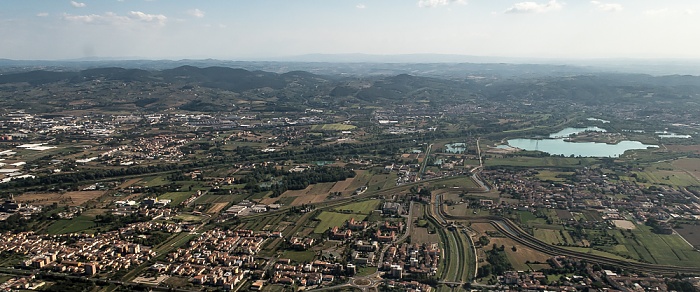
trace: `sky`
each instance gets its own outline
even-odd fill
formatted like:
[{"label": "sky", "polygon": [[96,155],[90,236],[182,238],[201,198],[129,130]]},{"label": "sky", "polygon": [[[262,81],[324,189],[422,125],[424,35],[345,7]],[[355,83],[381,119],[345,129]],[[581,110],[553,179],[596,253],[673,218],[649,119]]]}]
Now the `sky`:
[{"label": "sky", "polygon": [[502,57],[584,59],[596,58],[687,59],[700,59],[700,0],[618,0],[614,1],[562,0],[277,0],[68,0],[3,0],[0,8],[0,58],[24,60],[52,60],[85,58],[192,59],[261,60],[309,54],[370,54],[389,55],[412,54],[446,54]]}]

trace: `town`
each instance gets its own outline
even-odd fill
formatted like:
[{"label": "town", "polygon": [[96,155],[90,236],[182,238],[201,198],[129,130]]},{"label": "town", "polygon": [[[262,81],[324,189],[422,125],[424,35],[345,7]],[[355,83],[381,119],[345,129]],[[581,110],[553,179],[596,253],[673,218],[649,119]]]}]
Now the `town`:
[{"label": "town", "polygon": [[[79,73],[82,79],[12,82],[0,78],[4,100],[26,98],[24,105],[7,106],[0,115],[0,188],[3,198],[0,208],[0,286],[3,290],[102,291],[144,290],[211,291],[449,291],[529,290],[578,291],[597,289],[628,291],[690,291],[700,285],[700,229],[700,184],[697,109],[654,99],[610,109],[608,105],[531,94],[526,101],[512,102],[513,91],[523,86],[500,77],[469,78],[469,91],[454,81],[405,75],[337,79],[298,72],[285,75],[187,66],[163,71],[144,71],[150,78],[123,78],[120,68]],[[247,73],[252,84],[234,88],[196,79]],[[631,88],[628,95],[648,96],[644,90],[670,94],[668,87]],[[30,98],[29,94],[55,96],[43,104]],[[542,77],[553,83],[561,81],[554,77]],[[693,86],[672,89],[695,91]]]}]

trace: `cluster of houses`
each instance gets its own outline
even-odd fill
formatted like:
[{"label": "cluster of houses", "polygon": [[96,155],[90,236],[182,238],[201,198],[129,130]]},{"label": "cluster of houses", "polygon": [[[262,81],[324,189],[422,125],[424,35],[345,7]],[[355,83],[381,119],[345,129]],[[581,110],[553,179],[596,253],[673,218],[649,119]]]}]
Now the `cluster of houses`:
[{"label": "cluster of houses", "polygon": [[537,170],[487,170],[481,173],[485,179],[493,183],[495,188],[506,195],[511,195],[518,199],[519,203],[506,206],[526,210],[530,210],[539,208],[573,210],[597,210],[605,220],[621,220],[627,217],[618,210],[625,210],[626,214],[630,214],[639,222],[644,222],[648,219],[652,218],[662,221],[677,217],[681,217],[693,220],[700,219],[700,204],[677,204],[673,202],[686,202],[690,197],[699,200],[696,195],[684,189],[676,189],[656,185],[652,191],[644,185],[633,181],[608,179],[608,176],[599,169],[582,168],[575,170],[566,183],[555,183],[532,178],[537,175]]},{"label": "cluster of houses", "polygon": [[281,233],[255,232],[248,230],[229,230],[213,229],[203,233],[193,240],[186,246],[168,254],[165,262],[156,264],[151,268],[163,274],[187,277],[197,284],[217,286],[229,289],[238,284],[247,273],[258,268],[255,260],[255,256],[269,238],[281,238]]},{"label": "cluster of houses", "polygon": [[291,264],[291,260],[287,259],[278,259],[273,267],[269,282],[273,284],[277,284],[292,285],[297,284],[301,286],[306,286],[329,285],[335,281],[337,275],[354,275],[356,272],[356,267],[351,264],[344,266],[338,263],[333,263],[322,261],[315,261],[304,264]]},{"label": "cluster of houses", "polygon": [[155,252],[147,246],[143,246],[125,239],[135,240],[145,233],[156,230],[176,232],[180,230],[173,224],[146,222],[133,224],[115,231],[93,234],[42,235],[31,232],[12,233],[8,232],[3,234],[0,240],[0,250],[14,253],[26,257],[23,266],[66,273],[86,275],[93,275],[101,271],[115,271],[124,270],[140,265],[156,256]]}]

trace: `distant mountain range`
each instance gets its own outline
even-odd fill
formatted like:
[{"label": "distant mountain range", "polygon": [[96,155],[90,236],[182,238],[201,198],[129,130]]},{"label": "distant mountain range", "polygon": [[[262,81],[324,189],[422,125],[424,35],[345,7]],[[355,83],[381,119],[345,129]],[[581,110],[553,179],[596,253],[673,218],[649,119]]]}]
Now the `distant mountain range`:
[{"label": "distant mountain range", "polygon": [[602,72],[633,73],[656,75],[700,75],[700,60],[666,59],[591,59],[515,58],[436,54],[379,55],[363,54],[310,54],[306,55],[272,58],[260,61],[251,60],[242,61],[207,59],[159,60],[104,58],[90,58],[70,60],[20,60],[0,59],[0,73],[44,69],[55,71],[68,70],[72,71],[100,67],[117,67],[148,70],[157,70],[170,69],[187,65],[199,67],[208,67],[217,66],[282,73],[293,71],[306,71],[323,75],[336,75],[341,74],[358,76],[367,75],[389,75],[408,74],[422,76],[457,78],[472,74],[483,74],[510,77],[556,76]]},{"label": "distant mountain range", "polygon": [[[342,68],[355,72],[370,72],[361,77],[346,73],[319,74],[315,72],[282,70],[284,73],[219,66],[199,67],[187,65],[161,70],[150,70],[116,67],[94,68],[79,70],[37,70],[0,74],[0,106],[7,108],[23,107],[48,112],[66,109],[106,109],[124,111],[156,111],[175,108],[194,111],[219,111],[232,109],[232,105],[241,103],[258,106],[260,110],[291,111],[312,107],[421,103],[456,104],[475,100],[524,103],[560,101],[566,103],[600,104],[635,103],[671,103],[693,107],[700,92],[700,77],[679,75],[658,77],[643,74],[593,73],[571,67],[546,65],[478,64],[402,64],[381,68],[352,63]],[[390,74],[396,71],[411,71],[415,74]]]}]

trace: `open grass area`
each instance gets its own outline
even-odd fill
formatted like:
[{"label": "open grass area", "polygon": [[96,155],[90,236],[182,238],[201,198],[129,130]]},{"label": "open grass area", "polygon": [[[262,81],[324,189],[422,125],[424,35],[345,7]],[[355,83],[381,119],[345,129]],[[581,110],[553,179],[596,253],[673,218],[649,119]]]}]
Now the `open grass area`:
[{"label": "open grass area", "polygon": [[324,211],[315,218],[321,222],[314,228],[314,233],[323,233],[330,228],[337,226],[342,227],[345,221],[349,220],[351,218],[355,218],[355,220],[360,221],[364,220],[366,217],[366,215],[356,214],[348,214],[333,212]]},{"label": "open grass area", "polygon": [[93,220],[94,218],[82,215],[69,220],[59,220],[50,225],[47,229],[46,232],[50,234],[61,234],[81,232],[97,226]]},{"label": "open grass area", "polygon": [[351,130],[356,128],[356,126],[352,125],[343,124],[337,123],[332,123],[334,124],[329,124],[313,125],[310,130],[317,131],[321,130],[324,131],[344,131]]},{"label": "open grass area", "polygon": [[4,283],[13,278],[14,278],[14,276],[8,275],[0,275],[0,284]]},{"label": "open grass area", "polygon": [[367,200],[349,204],[336,208],[338,210],[350,210],[354,213],[366,214],[369,215],[373,211],[378,209],[380,204],[381,200],[375,199],[373,200]]},{"label": "open grass area", "polygon": [[373,274],[377,271],[377,267],[360,267],[357,271],[356,277],[361,277],[368,276]]},{"label": "open grass area", "polygon": [[296,251],[288,250],[283,252],[280,258],[284,258],[292,260],[293,262],[300,263],[305,263],[310,262],[314,260],[315,252],[313,251]]}]

